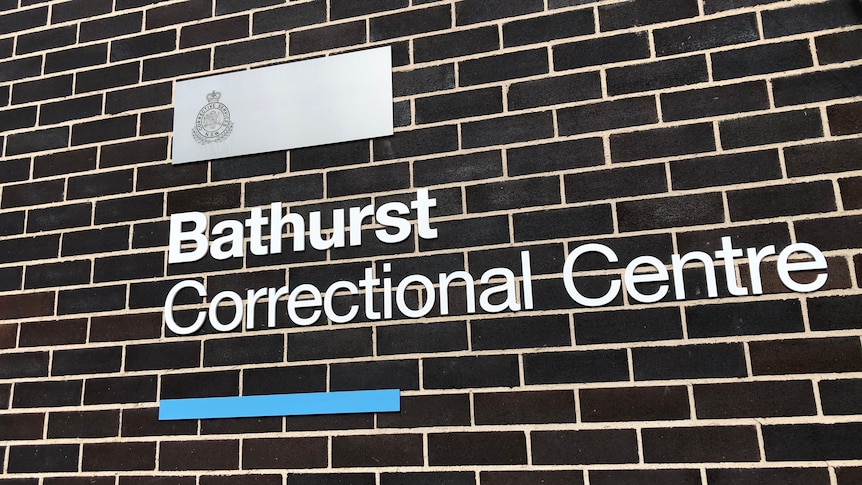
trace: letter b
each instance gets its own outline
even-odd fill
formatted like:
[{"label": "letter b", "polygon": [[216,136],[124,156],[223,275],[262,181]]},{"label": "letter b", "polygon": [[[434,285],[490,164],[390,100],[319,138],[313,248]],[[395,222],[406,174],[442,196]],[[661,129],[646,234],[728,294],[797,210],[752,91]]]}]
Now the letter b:
[{"label": "letter b", "polygon": [[[176,263],[193,262],[201,259],[206,255],[208,248],[208,241],[205,232],[207,224],[206,216],[202,213],[198,212],[185,212],[171,215],[170,220],[169,246],[168,261],[169,264]],[[194,242],[196,247],[191,251],[182,252],[181,246],[185,242]],[[183,224],[188,222],[194,224],[193,230],[187,232],[183,231]]]}]

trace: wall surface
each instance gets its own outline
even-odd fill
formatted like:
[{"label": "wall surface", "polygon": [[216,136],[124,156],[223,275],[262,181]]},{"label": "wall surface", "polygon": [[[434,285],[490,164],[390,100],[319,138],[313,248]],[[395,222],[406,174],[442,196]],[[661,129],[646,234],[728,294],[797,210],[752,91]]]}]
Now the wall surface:
[{"label": "wall surface", "polygon": [[[862,483],[862,4],[855,0],[182,0],[0,0],[0,485],[246,485],[775,484],[848,485]],[[395,134],[389,137],[175,166],[169,164],[173,129],[172,110],[175,81],[385,45],[392,46]],[[275,328],[266,327],[266,304],[257,305],[255,329],[176,336],[164,326],[165,296],[180,280],[200,281],[209,294],[312,284],[324,291],[334,280],[360,281],[367,267],[396,286],[407,275],[467,272],[477,280],[490,269],[506,267],[515,277],[509,309],[468,313],[465,282],[450,284],[448,313],[435,301],[423,317],[370,318],[363,307],[351,322],[295,325],[279,301]],[[211,222],[247,218],[251,209],[279,202],[298,214],[412,199],[424,187],[436,201],[429,223],[439,235],[383,245],[366,226],[360,246],[256,256],[246,247],[241,257],[168,264],[169,216],[190,211],[204,212]],[[399,413],[158,421],[161,399],[400,388]],[[777,253],[797,242],[822,250],[829,268],[780,274]],[[172,308],[178,321],[189,324],[206,304],[187,289]],[[589,251],[563,277],[567,254],[591,242],[611,248],[619,261]],[[622,277],[621,291],[599,306],[583,306],[567,291],[566,280],[587,298],[600,298]],[[670,281],[643,282],[659,272],[642,258],[638,269],[626,266],[641,255],[657,258]],[[702,251],[711,261],[694,260],[674,276],[673,255]],[[413,311],[430,300],[420,284],[402,292]],[[821,272],[829,275],[813,292],[788,289],[787,282],[814,283]],[[216,317],[230,322],[234,308],[225,300]],[[337,296],[338,312],[364,298]],[[530,275],[523,274],[521,251],[530,254]],[[709,296],[712,258],[717,295]],[[374,300],[380,309],[387,294],[378,289]]]}]

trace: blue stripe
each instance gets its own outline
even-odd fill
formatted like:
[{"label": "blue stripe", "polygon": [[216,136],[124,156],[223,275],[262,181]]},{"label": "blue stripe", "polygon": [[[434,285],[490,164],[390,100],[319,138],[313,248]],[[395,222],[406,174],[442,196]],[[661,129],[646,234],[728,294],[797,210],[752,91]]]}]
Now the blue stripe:
[{"label": "blue stripe", "polygon": [[160,401],[159,420],[203,419],[253,417],[309,415],[363,413],[380,412],[400,412],[400,389],[387,389],[385,390],[370,390],[290,394],[183,399],[169,399]]}]

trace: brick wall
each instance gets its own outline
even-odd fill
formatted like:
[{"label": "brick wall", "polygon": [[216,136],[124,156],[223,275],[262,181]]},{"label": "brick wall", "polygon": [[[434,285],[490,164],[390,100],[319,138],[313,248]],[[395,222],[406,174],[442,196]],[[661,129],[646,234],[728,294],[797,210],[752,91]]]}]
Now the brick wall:
[{"label": "brick wall", "polygon": [[[0,485],[188,485],[479,484],[765,484],[848,485],[862,483],[862,102],[862,5],[856,0],[298,0],[0,0]],[[178,166],[169,165],[174,81],[381,45],[392,45],[396,132],[392,137]],[[517,270],[519,251],[531,251],[536,308],[520,312],[431,314],[427,317],[298,326],[283,320],[277,328],[177,337],[164,329],[162,308],[169,289],[183,278],[204,282],[210,293],[358,279],[366,267],[392,263],[392,275],[484,270],[501,265]],[[168,216],[183,211],[204,211],[211,220],[243,219],[251,208],[281,201],[297,213],[408,199],[420,187],[438,200],[431,217],[439,238],[320,251],[167,264]],[[607,305],[589,309],[572,302],[560,278],[566,254],[584,243],[604,243],[621,257],[616,265],[596,257],[575,268],[576,283],[586,294],[601,295],[634,257],[651,254],[669,266],[671,254],[717,250],[724,235],[738,248],[811,243],[826,254],[828,282],[815,293],[791,292],[777,279],[774,255],[763,262],[763,295],[733,296],[719,272],[717,298],[708,298],[702,264],[685,268],[686,299],[639,303],[625,291]],[[158,399],[380,388],[402,389],[401,413],[158,422]],[[176,315],[187,319],[201,308],[200,299],[188,298]],[[740,259],[737,275],[747,285],[748,265]]]}]

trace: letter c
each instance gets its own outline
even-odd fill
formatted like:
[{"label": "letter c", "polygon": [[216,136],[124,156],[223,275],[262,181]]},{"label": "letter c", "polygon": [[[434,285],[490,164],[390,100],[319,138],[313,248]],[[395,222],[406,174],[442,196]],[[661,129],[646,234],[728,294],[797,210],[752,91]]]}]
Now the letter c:
[{"label": "letter c", "polygon": [[604,296],[597,298],[590,298],[583,295],[576,289],[572,277],[572,272],[577,258],[588,252],[598,252],[605,256],[609,262],[613,263],[618,262],[618,258],[614,251],[605,245],[594,243],[589,243],[578,247],[569,254],[565,263],[563,276],[566,289],[572,299],[579,304],[589,307],[599,307],[607,304],[614,300],[620,291],[621,285],[619,279],[613,280],[608,291]]},{"label": "letter c", "polygon": [[167,295],[164,308],[165,321],[168,328],[177,335],[188,335],[196,332],[202,327],[205,320],[205,311],[199,311],[196,320],[191,326],[185,327],[180,326],[173,318],[173,306],[174,300],[179,291],[185,288],[192,288],[196,290],[199,296],[206,297],[206,289],[202,284],[194,280],[183,280],[175,285]]}]

